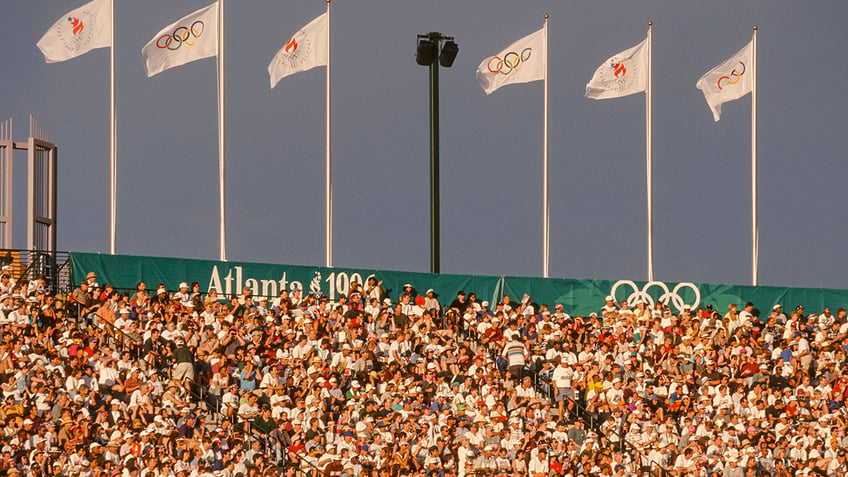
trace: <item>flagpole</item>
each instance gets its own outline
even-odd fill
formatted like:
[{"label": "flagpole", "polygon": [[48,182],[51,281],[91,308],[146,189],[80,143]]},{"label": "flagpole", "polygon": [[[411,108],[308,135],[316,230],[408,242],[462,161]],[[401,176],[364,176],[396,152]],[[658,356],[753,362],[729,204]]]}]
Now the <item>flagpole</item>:
[{"label": "flagpole", "polygon": [[652,142],[653,138],[652,133],[652,21],[648,22],[647,42],[648,50],[648,67],[646,97],[646,164],[647,186],[647,270],[648,282],[653,281],[653,218],[652,167],[652,159],[653,153]]},{"label": "flagpole", "polygon": [[111,0],[111,8],[110,31],[111,40],[110,45],[110,254],[116,254],[116,221],[117,203],[116,181],[117,177],[116,114],[116,86],[115,63],[115,23],[114,0]]},{"label": "flagpole", "polygon": [[332,267],[332,172],[331,168],[332,164],[331,149],[331,43],[330,6],[331,0],[326,0],[327,10],[327,57],[326,80],[326,130],[325,147],[326,151],[325,184],[325,231],[326,235],[325,240],[325,259],[326,267]]},{"label": "flagpole", "polygon": [[757,176],[757,33],[758,27],[753,25],[752,52],[752,110],[751,118],[752,124],[751,154],[752,158],[752,186],[751,190],[752,198],[752,286],[758,286],[758,231],[757,200],[758,193]]},{"label": "flagpole", "polygon": [[225,166],[226,150],[225,123],[225,52],[224,29],[225,25],[224,18],[224,0],[218,0],[218,81],[219,85],[218,98],[218,109],[219,115],[218,119],[219,133],[219,207],[220,213],[219,222],[220,244],[220,261],[226,261],[226,203],[225,198],[226,170]]},{"label": "flagpole", "polygon": [[549,251],[550,229],[549,201],[548,138],[548,21],[549,15],[545,13],[544,32],[545,58],[544,59],[544,89],[543,124],[543,278],[549,278]]}]

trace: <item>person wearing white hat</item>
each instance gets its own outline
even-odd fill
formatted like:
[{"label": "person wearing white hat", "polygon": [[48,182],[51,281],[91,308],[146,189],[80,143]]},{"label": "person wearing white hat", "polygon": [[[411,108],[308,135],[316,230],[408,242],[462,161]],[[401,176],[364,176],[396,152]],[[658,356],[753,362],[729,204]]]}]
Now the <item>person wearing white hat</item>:
[{"label": "person wearing white hat", "polygon": [[[0,271],[0,293],[7,293],[11,294],[16,284],[16,280],[12,278],[13,272],[11,265],[4,265]],[[94,274],[91,271],[90,274]]]},{"label": "person wearing white hat", "polygon": [[739,464],[740,457],[735,454],[731,454],[727,460],[727,466],[723,469],[722,477],[742,477],[745,475],[745,471]]},{"label": "person wearing white hat", "polygon": [[616,406],[623,401],[624,397],[624,392],[622,388],[622,381],[620,377],[615,377],[612,382],[613,387],[606,391],[606,398],[610,405]]},{"label": "person wearing white hat", "polygon": [[602,317],[609,313],[618,313],[618,308],[615,302],[615,297],[611,296],[605,296],[605,305],[601,308],[600,313]]},{"label": "person wearing white hat", "polygon": [[427,310],[436,310],[435,313],[434,318],[439,318],[441,314],[441,305],[438,299],[438,294],[431,288],[427,289],[425,294],[424,309]]},{"label": "person wearing white hat", "polygon": [[179,290],[172,295],[171,299],[179,301],[181,306],[186,306],[187,304],[191,304],[191,292],[190,294],[188,283],[182,281],[179,285]]},{"label": "person wearing white hat", "polygon": [[364,292],[369,301],[372,299],[376,299],[379,300],[383,293],[383,287],[382,289],[383,280],[377,280],[375,275],[371,274],[366,278],[365,283],[365,287]]},{"label": "person wearing white hat", "polygon": [[183,337],[177,337],[175,341],[176,347],[173,351],[173,356],[176,366],[174,369],[172,377],[176,380],[188,382],[193,381],[195,376],[194,365],[194,353],[191,349],[187,347]]}]

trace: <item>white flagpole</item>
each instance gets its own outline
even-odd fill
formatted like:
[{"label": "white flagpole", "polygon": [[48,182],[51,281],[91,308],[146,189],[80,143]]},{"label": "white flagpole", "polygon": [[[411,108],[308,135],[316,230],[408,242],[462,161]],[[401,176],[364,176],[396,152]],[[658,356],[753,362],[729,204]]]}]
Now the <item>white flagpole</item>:
[{"label": "white flagpole", "polygon": [[224,18],[224,0],[218,0],[218,81],[219,85],[218,98],[218,105],[219,115],[218,119],[219,133],[219,201],[220,214],[219,221],[220,245],[220,261],[226,261],[226,203],[225,198],[226,170],[225,166],[226,162],[225,111],[225,52],[224,29],[225,25]]},{"label": "white flagpole", "polygon": [[327,57],[326,80],[326,134],[325,147],[326,151],[325,184],[325,231],[326,235],[325,239],[326,245],[325,253],[326,261],[325,259],[326,267],[332,267],[332,193],[331,128],[331,41],[330,4],[331,0],[326,0],[327,8]]},{"label": "white flagpole", "polygon": [[111,7],[110,32],[111,39],[110,46],[110,84],[111,88],[110,95],[110,198],[110,254],[116,254],[116,215],[117,207],[116,188],[117,170],[116,121],[116,92],[115,57],[115,1],[111,0]]},{"label": "white flagpole", "polygon": [[545,13],[544,34],[545,55],[544,62],[544,95],[543,118],[543,225],[543,278],[549,278],[549,248],[550,232],[549,199],[548,148],[548,21],[549,15]]},{"label": "white flagpole", "polygon": [[652,159],[653,153],[652,142],[653,138],[652,133],[652,21],[648,21],[647,41],[648,53],[648,71],[646,95],[646,163],[647,185],[647,268],[648,282],[653,281],[653,222],[652,217],[653,213],[652,180]]},{"label": "white flagpole", "polygon": [[752,112],[751,116],[752,126],[751,153],[752,159],[752,187],[751,191],[752,197],[752,286],[758,286],[758,228],[757,205],[758,188],[757,183],[757,28],[755,24],[753,28],[752,49],[752,61],[753,65],[752,74]]}]

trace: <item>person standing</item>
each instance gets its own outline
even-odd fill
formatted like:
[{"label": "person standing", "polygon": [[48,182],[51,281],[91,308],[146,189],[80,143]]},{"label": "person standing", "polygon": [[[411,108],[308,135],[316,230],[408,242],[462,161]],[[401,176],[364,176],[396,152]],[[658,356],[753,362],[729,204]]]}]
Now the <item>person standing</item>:
[{"label": "person standing", "polygon": [[511,334],[510,340],[503,348],[501,352],[501,356],[508,361],[508,368],[514,380],[519,380],[524,369],[526,362],[525,357],[527,352],[524,344],[520,340],[520,334],[516,332]]},{"label": "person standing", "polygon": [[173,356],[175,361],[175,367],[173,377],[175,379],[183,382],[184,386],[186,386],[186,381],[190,382],[194,380],[194,354],[186,345],[185,341],[179,337],[176,341],[176,348],[173,352]]},{"label": "person standing", "polygon": [[574,371],[564,359],[555,359],[555,361],[559,361],[558,365],[554,370],[552,376],[552,381],[554,394],[558,407],[558,415],[562,420],[565,410],[566,400],[574,400],[574,393],[572,387],[572,383],[574,375]]}]

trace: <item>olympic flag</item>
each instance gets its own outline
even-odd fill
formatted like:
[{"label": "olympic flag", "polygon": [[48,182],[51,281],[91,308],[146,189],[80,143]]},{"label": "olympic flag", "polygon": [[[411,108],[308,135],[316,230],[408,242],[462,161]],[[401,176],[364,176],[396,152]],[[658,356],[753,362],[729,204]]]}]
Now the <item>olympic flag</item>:
[{"label": "olympic flag", "polygon": [[326,0],[326,13],[317,17],[295,33],[273,57],[268,67],[268,71],[270,78],[270,89],[274,88],[282,78],[300,72],[306,71],[319,66],[326,66],[326,85],[325,186],[325,258],[327,267],[332,267],[332,215],[332,170],[331,93],[330,5],[331,0]]},{"label": "olympic flag", "polygon": [[328,47],[327,34],[329,27],[329,14],[325,13],[319,16],[295,33],[275,55],[268,67],[271,89],[275,87],[281,79],[292,74],[304,71],[328,64]]},{"label": "olympic flag", "polygon": [[110,254],[116,254],[116,217],[117,213],[116,184],[117,152],[115,66],[115,49],[113,40],[114,24],[113,0],[94,0],[69,12],[53,24],[38,42],[37,46],[43,54],[47,63],[62,62],[84,54],[94,49],[109,47],[110,51]]},{"label": "olympic flag", "polygon": [[486,58],[478,66],[475,76],[483,91],[489,95],[504,85],[525,83],[543,80],[543,96],[542,193],[542,277],[549,278],[549,260],[550,214],[548,160],[548,85],[549,81],[547,56],[548,36],[548,22],[549,16],[545,15],[543,28],[517,40],[495,55]]},{"label": "olympic flag", "polygon": [[720,121],[721,109],[721,104],[738,99],[753,91],[753,40],[728,59],[708,72],[697,81],[696,87],[702,91],[716,121]]},{"label": "olympic flag", "polygon": [[525,83],[544,79],[546,55],[545,48],[545,28],[539,30],[518,40],[499,53],[483,60],[477,68],[476,77],[484,92],[488,95],[503,86],[511,84]]},{"label": "olympic flag", "polygon": [[597,69],[592,78],[586,86],[585,97],[593,99],[605,99],[621,97],[647,90],[649,61],[649,54],[648,39],[627,50],[621,52],[605,60]]},{"label": "olympic flag", "polygon": [[111,46],[112,40],[110,23],[112,15],[112,7],[111,0],[95,0],[69,12],[53,24],[38,42],[37,45],[43,54],[47,63],[61,62],[82,55],[93,49]]},{"label": "olympic flag", "polygon": [[712,69],[698,80],[696,87],[702,91],[717,123],[720,119],[721,109],[723,103],[741,98],[751,92],[751,211],[752,224],[751,231],[752,263],[752,286],[758,286],[758,221],[757,126],[757,28],[755,24],[751,41],[744,47],[722,63]]},{"label": "olympic flag", "polygon": [[141,50],[145,65],[146,75],[150,77],[170,68],[180,66],[193,61],[218,55],[218,3],[216,2],[188,15],[169,25],[156,34]]},{"label": "olympic flag", "polygon": [[652,27],[653,23],[649,21],[646,39],[638,44],[607,59],[597,68],[593,76],[586,86],[585,97],[598,100],[621,97],[645,91],[646,111],[646,185],[647,207],[647,280],[653,283],[653,196],[652,175],[653,139],[652,126],[653,122],[652,105]]}]

